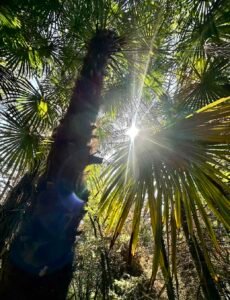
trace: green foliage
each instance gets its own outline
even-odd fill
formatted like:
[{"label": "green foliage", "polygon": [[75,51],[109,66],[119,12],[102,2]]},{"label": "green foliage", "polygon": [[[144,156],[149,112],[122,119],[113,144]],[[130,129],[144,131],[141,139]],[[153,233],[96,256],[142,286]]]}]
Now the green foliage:
[{"label": "green foliage", "polygon": [[[8,180],[1,190],[6,191],[12,180],[16,181],[27,171],[38,170],[39,175],[43,170],[52,140],[52,133],[63,117],[68,105],[75,79],[82,66],[88,42],[97,29],[114,29],[125,43],[120,54],[111,58],[107,71],[102,98],[102,109],[98,118],[96,134],[100,137],[100,150],[105,159],[103,167],[89,169],[91,176],[88,180],[95,203],[99,205],[101,216],[105,218],[106,234],[113,231],[112,246],[129,221],[130,242],[129,247],[130,257],[134,256],[143,222],[147,215],[152,230],[154,255],[152,270],[152,280],[158,273],[159,265],[167,285],[172,278],[175,286],[181,271],[177,263],[182,222],[186,221],[190,235],[195,237],[202,251],[211,275],[221,291],[218,267],[210,250],[212,246],[218,254],[221,250],[218,233],[213,222],[217,222],[222,231],[229,227],[229,173],[225,170],[229,160],[229,34],[228,0],[197,1],[131,1],[99,0],[91,1],[75,0],[65,1],[51,0],[47,1],[9,0],[2,3],[0,9],[0,151],[1,173]],[[84,288],[95,258],[93,254],[84,259]],[[125,133],[133,122],[140,128],[139,134],[132,144]],[[135,285],[135,280],[115,282],[122,291],[127,283],[127,298]],[[84,247],[93,248],[93,242],[84,241],[77,251],[83,252]],[[97,263],[92,281],[101,276],[97,272]],[[98,244],[94,249],[100,257],[101,249]],[[91,214],[99,213],[95,206]],[[184,206],[185,218],[181,212]]]},{"label": "green foliage", "polygon": [[168,126],[157,131],[150,127],[142,129],[132,144],[129,141],[122,143],[111,158],[110,163],[103,173],[100,190],[102,190],[101,195],[100,212],[104,214],[109,228],[113,230],[112,246],[122,230],[131,211],[134,213],[133,217],[130,244],[131,255],[134,255],[138,239],[141,217],[146,207],[149,209],[154,241],[153,278],[155,278],[159,265],[164,268],[162,246],[161,240],[165,236],[174,241],[171,245],[171,258],[172,272],[176,276],[176,267],[175,263],[177,232],[181,226],[182,204],[184,208],[189,232],[192,236],[196,231],[207,265],[214,278],[216,273],[211,262],[203,236],[205,230],[217,251],[219,248],[213,228],[208,216],[210,210],[228,230],[230,225],[229,214],[229,203],[227,197],[229,190],[227,183],[228,178],[223,171],[228,162],[229,132],[229,97],[218,100],[184,119],[176,120]]}]

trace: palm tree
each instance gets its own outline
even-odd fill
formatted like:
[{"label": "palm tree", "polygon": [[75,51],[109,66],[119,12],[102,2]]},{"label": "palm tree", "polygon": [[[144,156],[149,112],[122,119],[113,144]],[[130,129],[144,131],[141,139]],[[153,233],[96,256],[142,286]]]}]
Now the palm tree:
[{"label": "palm tree", "polygon": [[[38,180],[38,187],[33,200],[34,208],[29,221],[25,222],[18,234],[11,247],[10,259],[9,273],[10,281],[3,279],[3,287],[5,284],[5,291],[3,291],[3,297],[7,299],[14,298],[16,294],[11,292],[11,276],[19,281],[22,292],[18,295],[19,289],[17,289],[17,296],[26,298],[35,293],[37,289],[42,290],[35,296],[40,299],[42,296],[61,299],[65,297],[70,279],[72,261],[63,257],[70,254],[74,241],[75,229],[78,224],[83,208],[83,202],[71,193],[75,190],[79,196],[83,177],[83,171],[90,162],[91,149],[88,144],[91,138],[93,125],[95,121],[98,112],[100,95],[104,71],[108,58],[119,49],[121,40],[111,31],[98,31],[90,42],[88,50],[79,78],[76,83],[70,103],[67,112],[56,131],[49,155],[45,172]],[[52,251],[51,244],[58,248],[67,248],[56,256],[56,261],[52,258],[48,266],[47,250]],[[53,212],[53,217],[60,218],[60,204],[63,210],[62,215],[66,220],[60,224],[59,218],[56,222],[44,220],[50,215],[50,208]],[[54,226],[54,232],[41,239],[41,234],[43,225],[46,236],[50,226]],[[52,270],[46,277],[46,288],[44,288],[44,278],[38,278],[43,276],[42,271],[50,268]],[[28,273],[28,269],[35,273],[33,276],[24,274],[24,280],[20,280],[24,267]],[[42,226],[38,235],[36,233],[38,225]],[[59,234],[64,231],[65,237],[60,238]],[[67,211],[65,208],[66,202],[70,202]],[[58,232],[56,226],[62,226],[61,231]],[[44,245],[46,249],[46,259],[44,256]],[[25,294],[25,288],[29,283],[29,287]],[[60,275],[63,270],[64,267],[64,277]],[[76,182],[78,182],[77,191],[75,187]],[[33,243],[33,235],[37,235]],[[53,269],[58,270],[52,275]],[[54,288],[58,284],[60,288]],[[52,240],[50,245],[49,238]],[[40,250],[43,254],[39,254]]]},{"label": "palm tree", "polygon": [[[115,132],[103,143],[110,152],[116,151],[102,178],[100,211],[103,216],[106,210],[107,219],[114,230],[112,245],[120,232],[130,211],[134,208],[133,228],[130,243],[130,259],[135,251],[143,208],[148,206],[154,239],[153,282],[159,265],[165,278],[169,300],[175,298],[173,277],[177,281],[176,254],[177,233],[182,228],[200,278],[203,295],[208,299],[219,298],[219,279],[210,259],[208,250],[203,238],[205,227],[218,252],[218,244],[208,216],[213,213],[225,227],[229,227],[225,165],[227,161],[229,98],[212,103],[217,99],[228,96],[227,70],[229,65],[225,55],[217,55],[208,49],[207,44],[221,47],[229,37],[226,33],[226,1],[184,1],[170,5],[167,1],[158,3],[127,1],[48,1],[44,3],[10,2],[2,7],[1,22],[1,41],[4,46],[0,53],[5,63],[1,66],[3,105],[0,148],[3,171],[8,176],[8,184],[18,181],[18,177],[28,171],[6,198],[2,211],[1,228],[2,238],[0,246],[4,249],[6,243],[12,239],[20,221],[20,212],[26,209],[33,217],[23,222],[20,236],[25,228],[32,228],[31,221],[38,210],[45,215],[48,210],[55,212],[58,204],[54,198],[67,197],[74,189],[81,198],[88,198],[83,186],[83,170],[92,160],[92,149],[88,146],[99,108],[101,84],[107,59],[119,49],[121,41],[110,31],[102,31],[112,25],[122,37],[129,32],[124,49],[117,59],[112,58],[105,84],[108,92],[103,93],[104,102],[109,99],[106,108],[121,127],[120,123],[131,123],[127,110],[134,115],[132,122],[140,127],[140,133],[131,144],[127,138],[114,146]],[[43,276],[37,281],[23,273],[31,286],[28,295],[41,284],[45,286],[40,293],[48,295],[48,290],[59,282],[60,299],[64,299],[71,276],[70,262],[62,267],[67,272],[55,272],[51,275]],[[81,217],[78,212],[72,226],[63,231],[73,238],[75,228]],[[70,103],[68,104],[76,71],[79,75]],[[97,31],[96,35],[86,49],[83,43]],[[23,289],[23,282],[16,280],[18,284],[15,293]],[[44,203],[44,192],[49,194],[50,204]],[[6,184],[1,197],[9,190]],[[39,266],[42,275],[48,270]],[[17,238],[11,249],[17,249]],[[15,273],[16,278],[22,275],[21,270]],[[184,16],[187,10],[192,12],[190,16]],[[56,126],[52,137],[53,144],[49,136]],[[32,188],[28,189],[29,181],[33,182]],[[193,113],[208,104],[205,109]],[[91,29],[87,27],[89,23],[93,24]],[[83,67],[79,70],[84,56]],[[111,140],[112,148],[107,146]],[[9,267],[9,275],[13,266]]]}]

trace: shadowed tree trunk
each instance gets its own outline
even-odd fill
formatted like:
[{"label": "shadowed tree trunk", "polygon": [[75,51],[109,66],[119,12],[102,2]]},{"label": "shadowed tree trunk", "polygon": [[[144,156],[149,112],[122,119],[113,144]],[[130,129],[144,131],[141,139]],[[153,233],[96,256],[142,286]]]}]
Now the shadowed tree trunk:
[{"label": "shadowed tree trunk", "polygon": [[26,173],[15,186],[10,192],[7,197],[2,206],[0,206],[0,259],[11,240],[14,233],[19,223],[28,201],[31,198],[33,182],[35,178],[35,173]]},{"label": "shadowed tree trunk", "polygon": [[94,161],[91,152],[90,141],[100,104],[100,97],[105,69],[109,58],[113,53],[119,50],[120,39],[111,31],[98,31],[89,43],[88,52],[84,60],[82,70],[76,83],[69,107],[57,130],[53,135],[54,141],[47,160],[47,167],[45,172],[38,181],[37,191],[31,201],[32,205],[12,244],[8,257],[4,261],[0,285],[0,299],[65,299],[72,276],[73,249],[77,227],[83,215],[84,202],[80,199],[87,200],[87,193],[82,194],[83,172],[86,166]]}]

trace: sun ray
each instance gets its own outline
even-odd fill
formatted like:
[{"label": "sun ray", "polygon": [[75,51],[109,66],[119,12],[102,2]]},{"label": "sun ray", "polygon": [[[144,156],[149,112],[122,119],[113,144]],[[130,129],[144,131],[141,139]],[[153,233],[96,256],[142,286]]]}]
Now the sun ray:
[{"label": "sun ray", "polygon": [[[141,100],[141,99],[143,92],[145,78],[149,67],[151,56],[152,56],[153,48],[154,41],[157,34],[158,30],[160,26],[158,26],[158,27],[152,37],[150,42],[149,49],[147,56],[146,62],[144,66],[144,70],[142,76],[142,80],[141,78],[140,84],[137,91],[137,108],[135,113],[134,116],[133,121],[135,125],[137,122],[137,116]],[[136,79],[134,76],[134,80],[133,91],[132,96],[134,96],[135,84]],[[161,17],[162,16],[159,16],[159,20]],[[157,24],[159,25],[161,24]]]},{"label": "sun ray", "polygon": [[[149,49],[147,56],[146,62],[144,66],[144,71],[143,71],[141,80],[137,80],[136,81],[136,76],[134,73],[133,78],[133,82],[132,89],[131,93],[132,99],[137,99],[137,103],[133,119],[132,120],[131,126],[128,130],[128,134],[130,137],[131,141],[129,145],[129,149],[128,153],[127,164],[125,175],[125,184],[126,184],[128,176],[128,170],[130,163],[131,157],[132,155],[132,167],[135,174],[135,158],[133,150],[134,148],[135,142],[134,144],[135,138],[139,133],[139,129],[136,126],[137,122],[137,118],[141,101],[141,99],[143,92],[145,78],[148,70],[152,53],[154,41],[155,38],[159,28],[160,28],[161,22],[159,22],[158,27],[152,37],[150,43],[150,45],[148,45]],[[137,61],[137,51],[135,54],[135,61]],[[161,18],[161,14],[159,14],[159,19]],[[136,83],[138,81],[138,88]]]}]

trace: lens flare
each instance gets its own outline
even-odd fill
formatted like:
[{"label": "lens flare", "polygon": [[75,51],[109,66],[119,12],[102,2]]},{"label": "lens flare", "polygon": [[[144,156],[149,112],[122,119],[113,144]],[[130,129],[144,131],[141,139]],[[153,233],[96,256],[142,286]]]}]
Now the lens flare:
[{"label": "lens flare", "polygon": [[132,124],[132,126],[127,130],[126,135],[128,135],[130,137],[131,141],[134,141],[135,137],[138,135],[139,131],[139,129],[134,125],[136,124]]}]

